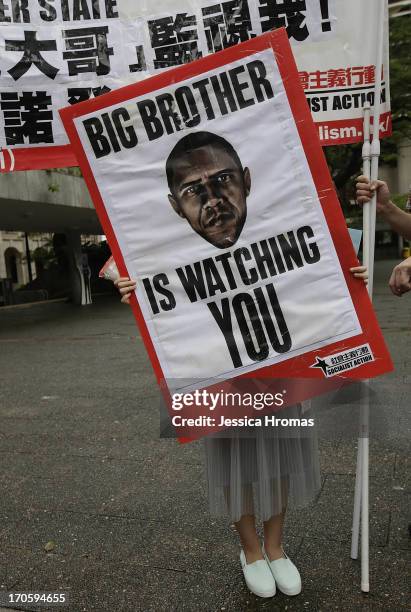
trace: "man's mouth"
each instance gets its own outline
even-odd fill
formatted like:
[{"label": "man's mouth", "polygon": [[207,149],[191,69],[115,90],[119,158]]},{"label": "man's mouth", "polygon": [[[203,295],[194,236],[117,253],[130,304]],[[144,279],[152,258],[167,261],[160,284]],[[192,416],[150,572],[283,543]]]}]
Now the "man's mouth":
[{"label": "man's mouth", "polygon": [[224,213],[219,213],[213,216],[205,222],[205,228],[208,229],[212,227],[220,227],[224,226],[226,222],[232,220],[234,216],[233,215],[232,213],[228,212],[222,212]]}]

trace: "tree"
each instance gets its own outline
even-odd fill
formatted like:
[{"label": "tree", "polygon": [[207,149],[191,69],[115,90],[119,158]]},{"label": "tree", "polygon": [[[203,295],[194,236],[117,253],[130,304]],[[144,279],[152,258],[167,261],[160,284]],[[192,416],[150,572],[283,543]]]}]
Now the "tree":
[{"label": "tree", "polygon": [[[411,78],[411,61],[409,52],[411,35],[411,16],[404,16],[391,19],[389,24],[390,30],[390,40],[389,44],[390,56],[390,79],[391,103],[393,122],[393,135],[389,138],[381,141],[381,162],[395,166],[397,159],[399,143],[405,138],[411,138],[411,95],[409,91],[409,85]],[[361,171],[362,159],[362,144],[357,144],[325,148],[326,158],[343,207],[345,209],[353,192],[353,178]]]}]

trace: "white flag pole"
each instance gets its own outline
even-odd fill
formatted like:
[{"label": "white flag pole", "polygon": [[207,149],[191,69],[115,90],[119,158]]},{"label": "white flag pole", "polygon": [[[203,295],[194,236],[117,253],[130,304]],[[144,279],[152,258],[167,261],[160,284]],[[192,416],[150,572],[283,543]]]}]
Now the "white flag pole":
[{"label": "white flag pole", "polygon": [[[360,518],[362,482],[362,443],[360,437],[358,442],[356,474],[354,500],[352,531],[351,554],[352,559],[358,559],[358,550],[360,527]],[[363,124],[364,140],[362,151],[363,167],[363,175],[370,179],[371,142],[370,144],[370,118],[371,106],[369,102],[364,103],[364,120]],[[363,259],[367,258],[365,245],[369,244],[370,227],[369,226],[369,217],[364,214],[363,217]]]},{"label": "white flag pole", "polygon": [[[369,593],[369,432],[369,386],[366,384],[364,397],[360,409],[360,436],[358,442],[356,485],[354,504],[353,527],[353,532],[351,554],[354,559],[358,557],[358,541],[359,519],[361,513],[361,590]],[[378,171],[380,151],[380,141],[379,132],[382,79],[382,70],[385,20],[386,10],[386,0],[379,0],[378,11],[377,51],[376,56],[374,101],[373,116],[373,139],[370,147],[365,141],[369,136],[364,125],[364,144],[363,149],[364,173],[373,180],[378,179]],[[363,260],[368,269],[369,280],[368,285],[368,290],[371,300],[373,293],[375,239],[376,215],[376,193],[369,204],[364,205],[363,216]],[[368,112],[365,108],[365,125]]]},{"label": "white flag pole", "polygon": [[[361,504],[361,590],[369,593],[369,470],[369,425],[370,391],[367,383],[366,390],[366,396],[361,409],[361,428],[360,433],[362,441],[362,451],[361,456],[362,466],[361,489],[362,487]],[[380,120],[384,35],[384,30],[387,5],[387,0],[380,0],[378,8],[378,27],[376,73],[374,98],[373,121],[373,137],[371,145],[371,181],[378,180],[378,174],[380,151]],[[375,192],[372,200],[367,207],[370,219],[370,242],[368,252],[368,272],[369,276],[368,289],[371,300],[373,295],[376,216],[376,204],[377,196]]]},{"label": "white flag pole", "polygon": [[[380,135],[379,131],[381,102],[382,80],[383,53],[384,41],[384,31],[386,11],[386,0],[379,0],[378,38],[377,45],[377,56],[375,74],[375,86],[373,116],[373,137],[371,145],[371,167],[370,176],[372,182],[378,179],[378,175],[380,151]],[[374,192],[371,202],[365,206],[365,213],[368,209],[370,220],[370,236],[368,269],[369,277],[368,288],[369,294],[372,300],[373,292],[374,262],[375,242],[376,212],[376,204],[377,196]]]}]

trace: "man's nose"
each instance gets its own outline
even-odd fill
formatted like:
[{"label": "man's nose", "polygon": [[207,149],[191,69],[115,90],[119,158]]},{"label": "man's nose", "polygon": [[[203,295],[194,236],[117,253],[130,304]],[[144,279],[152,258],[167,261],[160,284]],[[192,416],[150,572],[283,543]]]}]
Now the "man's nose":
[{"label": "man's nose", "polygon": [[204,199],[203,206],[206,208],[213,208],[218,205],[221,201],[221,197],[217,186],[210,183],[204,183]]}]

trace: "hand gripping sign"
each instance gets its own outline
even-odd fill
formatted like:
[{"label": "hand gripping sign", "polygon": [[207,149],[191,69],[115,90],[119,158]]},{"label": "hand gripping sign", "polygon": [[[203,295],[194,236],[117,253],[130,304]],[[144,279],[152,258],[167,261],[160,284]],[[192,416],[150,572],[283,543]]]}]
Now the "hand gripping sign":
[{"label": "hand gripping sign", "polygon": [[391,369],[391,362],[363,282],[353,278],[348,268],[358,264],[301,85],[285,30],[278,30],[214,55],[61,111],[61,116],[88,185],[119,270],[138,282],[131,305],[159,382],[172,394],[214,388],[240,380],[264,379],[267,384],[283,379],[297,381],[283,405],[318,394],[318,383],[374,377]]}]

